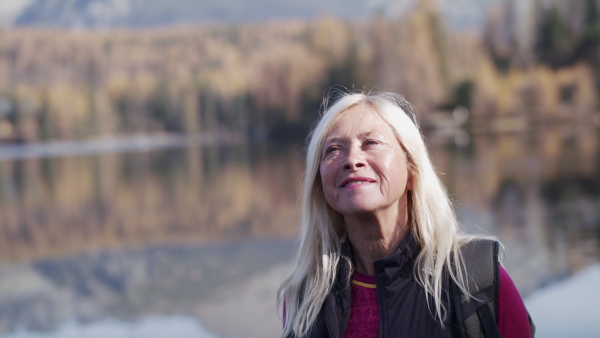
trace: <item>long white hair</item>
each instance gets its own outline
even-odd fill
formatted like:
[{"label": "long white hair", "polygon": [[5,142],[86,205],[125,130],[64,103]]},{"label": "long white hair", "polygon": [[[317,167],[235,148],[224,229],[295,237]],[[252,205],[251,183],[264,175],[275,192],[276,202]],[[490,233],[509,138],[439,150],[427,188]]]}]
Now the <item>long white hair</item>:
[{"label": "long white hair", "polygon": [[[342,216],[327,205],[323,192],[319,170],[322,146],[333,125],[344,112],[357,105],[366,105],[390,126],[407,154],[409,175],[412,179],[413,188],[409,203],[410,228],[421,249],[415,263],[415,276],[426,292],[427,301],[433,300],[432,312],[442,326],[448,312],[442,301],[442,289],[444,274],[448,274],[465,293],[466,278],[464,274],[464,265],[459,250],[460,246],[474,238],[459,234],[459,225],[449,198],[431,163],[412,105],[401,96],[393,93],[366,94],[362,93],[345,93],[323,112],[310,136],[306,156],[306,169],[303,183],[300,245],[292,273],[282,284],[277,293],[279,305],[285,302],[284,338],[290,335],[304,337],[317,318],[324,301],[336,278],[337,266],[341,258],[341,240],[345,234]],[[455,269],[451,268],[451,257],[454,257]]]}]

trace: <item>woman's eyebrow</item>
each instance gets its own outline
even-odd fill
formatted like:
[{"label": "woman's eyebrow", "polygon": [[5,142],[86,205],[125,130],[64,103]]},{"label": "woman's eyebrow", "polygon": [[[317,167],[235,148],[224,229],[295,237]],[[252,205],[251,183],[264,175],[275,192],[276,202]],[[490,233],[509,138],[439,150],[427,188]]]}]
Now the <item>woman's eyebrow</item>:
[{"label": "woman's eyebrow", "polygon": [[360,136],[363,137],[367,137],[372,135],[376,133],[376,131],[366,131],[368,132],[361,133]]},{"label": "woman's eyebrow", "polygon": [[347,139],[347,138],[339,136],[333,136],[325,139],[324,144],[331,143],[337,143],[348,140]]},{"label": "woman's eyebrow", "polygon": [[[334,135],[325,139],[324,144],[331,143],[335,143],[346,142],[348,139],[348,137],[338,136],[339,135]],[[364,132],[358,135],[359,138],[363,138],[375,135],[376,136],[381,136],[382,134],[376,130],[372,130],[374,131],[370,131]]]},{"label": "woman's eyebrow", "polygon": [[385,135],[382,133],[376,130],[372,130],[374,131],[368,131],[360,134],[359,136],[362,138],[372,137],[372,136],[380,138],[385,138]]}]

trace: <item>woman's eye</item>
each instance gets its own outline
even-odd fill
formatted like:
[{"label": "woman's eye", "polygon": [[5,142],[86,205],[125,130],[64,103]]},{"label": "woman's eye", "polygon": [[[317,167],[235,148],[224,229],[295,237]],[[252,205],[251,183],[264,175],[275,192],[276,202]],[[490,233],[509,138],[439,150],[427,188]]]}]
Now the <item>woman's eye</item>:
[{"label": "woman's eye", "polygon": [[378,144],[380,143],[376,140],[366,140],[365,143],[365,145],[373,145]]},{"label": "woman's eye", "polygon": [[340,150],[340,148],[336,146],[332,146],[332,147],[327,148],[326,153],[329,154]]}]

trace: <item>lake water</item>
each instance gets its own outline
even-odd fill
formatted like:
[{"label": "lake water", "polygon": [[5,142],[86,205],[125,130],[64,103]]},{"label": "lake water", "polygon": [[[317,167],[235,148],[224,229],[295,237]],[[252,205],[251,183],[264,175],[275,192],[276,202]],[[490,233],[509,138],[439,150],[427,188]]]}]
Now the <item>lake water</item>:
[{"label": "lake water", "polygon": [[[70,144],[74,152],[55,151],[66,148],[45,145],[31,148],[0,147],[0,337],[20,338],[115,337],[271,337],[278,336],[281,326],[275,307],[275,290],[289,270],[298,230],[297,191],[302,175],[302,144],[255,143],[229,139],[218,144],[183,138],[149,143],[138,138],[99,143]],[[561,311],[576,315],[562,316],[561,327],[581,329],[579,336],[598,334],[600,320],[592,320],[600,293],[594,285],[600,284],[600,137],[598,129],[584,126],[558,126],[513,133],[466,136],[427,134],[427,142],[433,159],[453,199],[459,218],[469,232],[497,235],[507,249],[504,264],[527,303],[541,337],[561,336],[555,325]],[[556,299],[561,305],[547,306]]]}]

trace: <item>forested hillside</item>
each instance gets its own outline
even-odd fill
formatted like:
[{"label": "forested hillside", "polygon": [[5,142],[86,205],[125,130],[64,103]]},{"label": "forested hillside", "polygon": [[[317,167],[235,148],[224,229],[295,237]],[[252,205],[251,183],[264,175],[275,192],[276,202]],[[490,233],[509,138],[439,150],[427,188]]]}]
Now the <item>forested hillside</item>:
[{"label": "forested hillside", "polygon": [[598,46],[600,42],[598,7],[595,0],[575,0],[548,6],[537,5],[532,13],[533,24],[524,28],[516,25],[510,1],[490,13],[484,33],[453,33],[446,28],[436,7],[425,1],[397,20],[380,15],[360,23],[326,16],[310,21],[280,21],[264,23],[220,24],[186,27],[99,30],[85,31],[13,28],[0,31],[0,140],[12,142],[28,142],[57,139],[78,139],[135,133],[192,132],[227,130],[274,135],[295,133],[302,137],[316,117],[325,91],[335,84],[352,89],[375,88],[403,93],[422,113],[425,125],[457,106],[469,108],[473,120],[490,119],[505,116],[519,116],[532,123],[562,119],[588,120],[597,116],[597,97],[600,78]]}]

